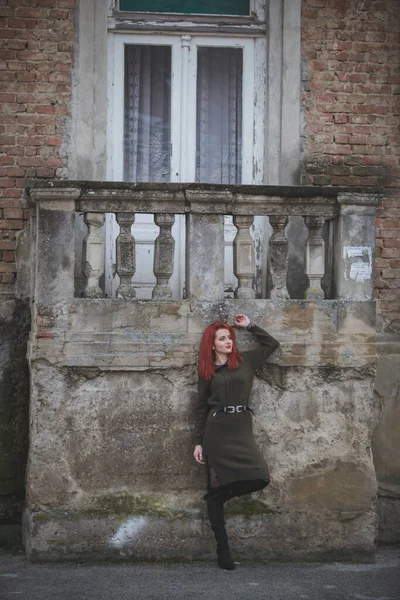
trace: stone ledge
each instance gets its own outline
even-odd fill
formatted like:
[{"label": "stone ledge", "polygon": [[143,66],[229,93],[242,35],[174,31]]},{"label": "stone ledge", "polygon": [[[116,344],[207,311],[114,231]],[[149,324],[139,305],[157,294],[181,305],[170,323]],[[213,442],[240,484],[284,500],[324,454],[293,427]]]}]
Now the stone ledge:
[{"label": "stone ledge", "polygon": [[[209,525],[195,513],[180,514],[174,518],[146,515],[119,516],[66,512],[62,517],[55,513],[36,513],[27,511],[24,516],[24,536],[27,543],[27,558],[34,561],[83,560],[155,561],[170,560],[185,561],[214,559],[214,541]],[[232,516],[227,518],[227,527],[230,537],[232,551],[236,559],[258,561],[272,560],[289,561],[321,561],[326,560],[372,562],[375,551],[376,516],[373,511],[351,514],[350,518],[332,511],[313,511],[284,512],[254,516]]]},{"label": "stone ledge", "polygon": [[317,196],[336,197],[340,194],[383,194],[385,190],[381,187],[356,187],[308,186],[241,185],[182,183],[150,183],[140,182],[134,183],[80,180],[76,181],[66,180],[42,180],[36,179],[27,188],[27,192],[38,189],[47,189],[80,188],[82,192],[102,190],[148,190],[163,191],[168,190],[178,192],[186,190],[225,191],[243,193],[255,193],[267,196],[294,197],[292,196],[307,198]]},{"label": "stone ledge", "polygon": [[[241,312],[247,314],[281,342],[281,347],[271,360],[281,366],[316,366],[361,367],[376,363],[375,328],[375,305],[371,302],[356,302],[336,300],[318,302],[289,300],[231,300],[215,304],[206,302],[193,305],[188,301],[170,302],[77,299],[72,303],[56,307],[39,306],[34,330],[31,336],[28,355],[31,361],[43,359],[59,366],[98,367],[102,369],[133,370],[179,367],[195,365],[202,332],[207,324],[215,320],[232,320],[234,314]],[[254,347],[254,339],[245,332],[238,332],[239,347],[244,350]]]},{"label": "stone ledge", "polygon": [[[320,215],[326,218],[333,218],[339,213],[341,204],[374,209],[379,205],[384,191],[380,188],[342,188],[303,186],[223,185],[209,184],[169,184],[102,182],[81,181],[47,182],[35,181],[27,190],[32,203],[47,204],[41,208],[56,210],[66,198],[75,202],[75,209],[79,212],[114,212],[155,213],[160,212],[177,214],[194,213],[202,214],[263,215]],[[75,210],[66,206],[63,210]]]}]

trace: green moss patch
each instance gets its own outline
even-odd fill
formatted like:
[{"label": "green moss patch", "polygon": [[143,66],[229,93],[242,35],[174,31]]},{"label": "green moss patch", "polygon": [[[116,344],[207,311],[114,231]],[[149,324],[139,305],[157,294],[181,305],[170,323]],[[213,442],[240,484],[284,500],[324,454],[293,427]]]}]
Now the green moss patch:
[{"label": "green moss patch", "polygon": [[230,516],[240,516],[249,518],[262,515],[275,514],[279,511],[278,510],[269,506],[263,502],[250,496],[245,496],[237,498],[230,501],[226,505],[226,514]]}]

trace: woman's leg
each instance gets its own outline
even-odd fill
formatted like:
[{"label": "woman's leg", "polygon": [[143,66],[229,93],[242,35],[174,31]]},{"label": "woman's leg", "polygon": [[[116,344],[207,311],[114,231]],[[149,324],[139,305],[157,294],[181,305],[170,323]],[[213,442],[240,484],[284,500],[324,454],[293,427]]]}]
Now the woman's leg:
[{"label": "woman's leg", "polygon": [[208,466],[209,483],[208,492],[205,497],[207,504],[207,511],[210,522],[217,544],[217,559],[219,567],[226,570],[234,570],[235,566],[230,553],[225,525],[224,516],[223,498],[221,494],[222,489],[214,469],[210,466]]}]

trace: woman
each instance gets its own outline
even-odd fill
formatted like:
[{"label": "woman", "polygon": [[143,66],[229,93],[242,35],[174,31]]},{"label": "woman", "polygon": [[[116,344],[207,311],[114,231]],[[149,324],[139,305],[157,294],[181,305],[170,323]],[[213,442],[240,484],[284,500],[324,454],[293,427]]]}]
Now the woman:
[{"label": "woman", "polygon": [[255,443],[252,428],[252,412],[248,405],[254,374],[263,364],[268,357],[280,344],[273,337],[250,321],[246,315],[238,314],[234,320],[234,326],[251,332],[261,344],[261,348],[239,354],[235,344],[235,332],[229,324],[221,322],[215,322],[206,328],[201,339],[199,361],[198,403],[195,413],[195,447],[193,455],[198,464],[207,464],[208,472],[208,492],[205,496],[210,523],[217,542],[218,565],[223,569],[231,570],[235,568],[230,552],[225,528],[223,503],[228,499],[262,489],[268,485],[269,479],[268,467]]}]

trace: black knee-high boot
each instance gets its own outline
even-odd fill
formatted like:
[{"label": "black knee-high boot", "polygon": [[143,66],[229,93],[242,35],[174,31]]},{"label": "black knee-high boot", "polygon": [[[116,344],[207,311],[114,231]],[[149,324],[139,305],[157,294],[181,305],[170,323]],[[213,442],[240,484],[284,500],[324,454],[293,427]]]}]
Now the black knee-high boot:
[{"label": "black knee-high boot", "polygon": [[224,519],[224,511],[223,504],[220,500],[217,493],[207,498],[207,509],[211,527],[214,533],[217,544],[217,557],[220,568],[228,570],[234,570],[235,566],[230,553]]}]

